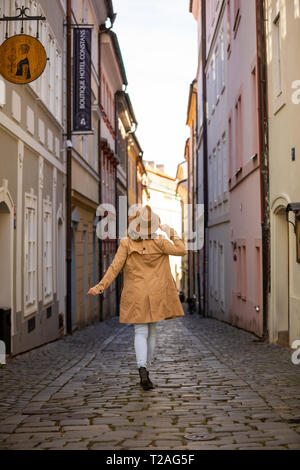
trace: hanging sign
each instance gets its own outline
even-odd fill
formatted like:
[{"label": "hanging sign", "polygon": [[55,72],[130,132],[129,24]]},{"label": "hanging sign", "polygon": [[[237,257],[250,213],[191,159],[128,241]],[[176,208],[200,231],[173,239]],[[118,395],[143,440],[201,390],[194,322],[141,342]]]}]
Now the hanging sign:
[{"label": "hanging sign", "polygon": [[74,85],[73,89],[74,91],[73,95],[74,99],[73,108],[73,132],[87,131],[91,131],[91,52],[91,28],[74,28]]},{"label": "hanging sign", "polygon": [[40,41],[34,37],[24,34],[20,34],[9,38],[0,46],[0,74],[7,80],[15,84],[25,84],[36,80],[44,71],[47,61],[46,51]]}]

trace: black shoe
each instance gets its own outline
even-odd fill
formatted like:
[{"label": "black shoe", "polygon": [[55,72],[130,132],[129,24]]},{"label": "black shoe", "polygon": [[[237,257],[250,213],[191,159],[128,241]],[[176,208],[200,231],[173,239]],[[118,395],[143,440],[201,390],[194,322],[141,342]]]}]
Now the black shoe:
[{"label": "black shoe", "polygon": [[151,384],[148,378],[148,374],[146,368],[144,367],[140,367],[139,369],[140,379],[141,379],[140,383],[142,387],[144,390],[148,390],[152,388],[151,385]]},{"label": "black shoe", "polygon": [[154,388],[154,385],[151,380],[149,376],[149,371],[147,371],[147,375],[148,379],[151,389]]}]

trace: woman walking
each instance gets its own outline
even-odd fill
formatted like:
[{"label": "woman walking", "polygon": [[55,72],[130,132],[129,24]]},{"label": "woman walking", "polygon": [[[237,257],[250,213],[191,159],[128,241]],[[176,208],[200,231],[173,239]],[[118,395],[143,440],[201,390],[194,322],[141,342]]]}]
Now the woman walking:
[{"label": "woman walking", "polygon": [[[124,267],[124,279],[120,303],[120,323],[127,323],[134,324],[135,333],[134,338],[134,344],[141,385],[144,390],[148,390],[154,387],[149,376],[149,372],[156,341],[156,326],[158,321],[179,317],[185,315],[177,292],[176,285],[171,272],[169,261],[169,255],[184,256],[187,252],[184,243],[172,228],[167,225],[161,225],[159,216],[147,205],[138,210],[135,216],[129,217],[129,227],[127,233],[127,237],[120,240],[120,245],[110,266],[99,283],[87,292],[92,295],[102,294],[109,286]],[[169,234],[172,243],[163,236],[156,233],[158,228]]]}]

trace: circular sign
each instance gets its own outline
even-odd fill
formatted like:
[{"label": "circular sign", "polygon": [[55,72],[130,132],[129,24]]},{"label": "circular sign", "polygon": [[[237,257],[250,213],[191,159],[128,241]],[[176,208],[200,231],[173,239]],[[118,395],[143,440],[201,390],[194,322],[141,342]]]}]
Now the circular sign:
[{"label": "circular sign", "polygon": [[25,84],[36,80],[44,71],[47,61],[47,57],[45,49],[38,39],[28,35],[20,34],[9,38],[0,46],[0,74],[7,80],[16,84]]}]

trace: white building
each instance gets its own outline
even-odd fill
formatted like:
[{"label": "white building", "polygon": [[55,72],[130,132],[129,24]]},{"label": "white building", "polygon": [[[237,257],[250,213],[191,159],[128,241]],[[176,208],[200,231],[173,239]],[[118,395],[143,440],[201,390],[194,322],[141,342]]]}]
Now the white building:
[{"label": "white building", "polygon": [[[64,121],[63,104],[63,88],[64,74],[63,53],[64,47],[63,2],[56,0],[50,2],[43,0],[38,1],[0,0],[0,16],[17,16],[16,8],[24,5],[30,9],[30,15],[43,15],[47,20],[40,24],[40,40],[46,50],[49,60],[43,73],[37,80],[25,85],[15,85],[0,77],[0,242],[1,249],[0,266],[0,299],[1,317],[6,314],[10,316],[11,326],[10,345],[7,337],[7,352],[18,353],[55,339],[65,333],[65,175],[66,171],[63,135]],[[24,21],[24,34],[36,36],[36,21]],[[8,29],[9,37],[20,33],[21,22],[9,22]],[[0,23],[0,44],[5,40],[5,22]]]}]

